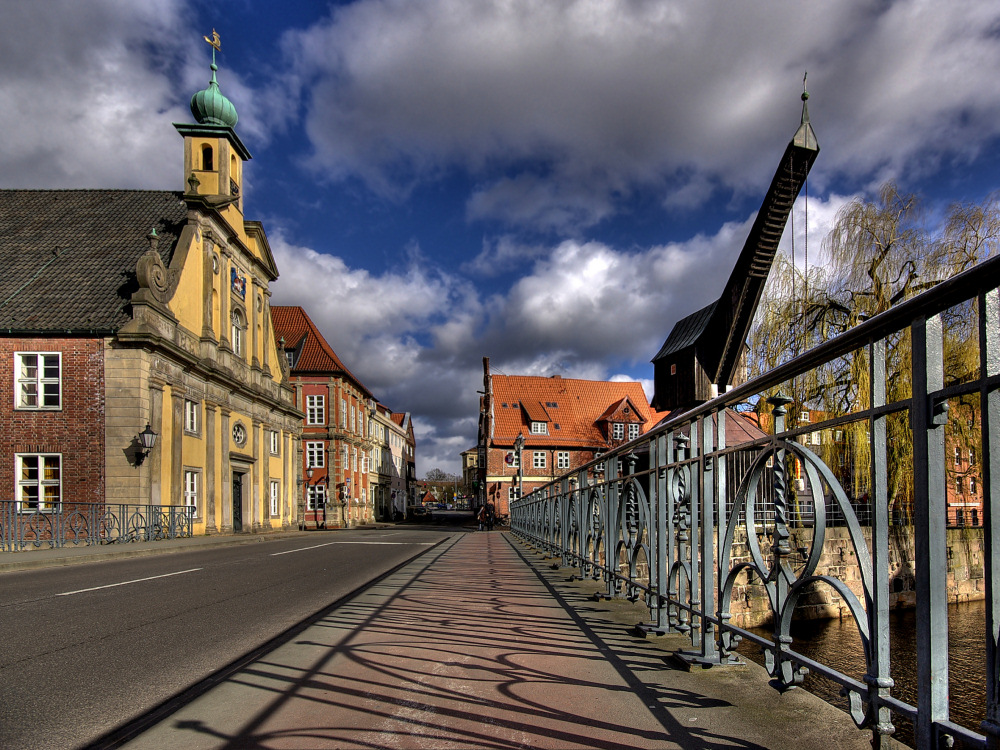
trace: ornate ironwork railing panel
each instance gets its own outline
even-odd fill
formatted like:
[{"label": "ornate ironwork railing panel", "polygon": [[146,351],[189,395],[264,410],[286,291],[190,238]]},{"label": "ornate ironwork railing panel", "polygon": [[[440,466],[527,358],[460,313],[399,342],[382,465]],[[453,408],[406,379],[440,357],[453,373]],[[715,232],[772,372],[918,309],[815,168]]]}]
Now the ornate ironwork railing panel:
[{"label": "ornate ironwork railing panel", "polygon": [[40,547],[56,548],[72,545],[89,545],[148,541],[189,537],[193,535],[194,509],[186,506],[83,503],[65,503],[51,510],[24,510],[14,501],[0,501],[0,551],[20,551]]},{"label": "ornate ironwork railing panel", "polygon": [[[691,643],[679,656],[706,666],[733,663],[736,643],[745,638],[763,647],[767,668],[781,690],[797,687],[808,669],[840,685],[856,725],[872,731],[874,748],[889,748],[894,714],[913,723],[916,747],[1000,748],[1000,590],[994,577],[1000,569],[1000,295],[1000,258],[995,257],[714,399],[687,412],[511,504],[511,528],[521,539],[604,582],[606,597],[644,597],[652,617],[640,627],[651,633],[682,633]],[[977,733],[950,720],[948,701],[947,494],[946,448],[949,401],[975,404],[983,507],[983,570],[986,598],[986,717]],[[903,516],[912,524],[916,634],[917,700],[912,705],[894,697],[888,629],[892,555],[890,533]],[[866,671],[860,680],[795,651],[789,629],[796,610],[816,590],[828,591],[857,626]],[[853,356],[860,383],[849,409],[821,412],[822,420],[805,426],[785,423],[797,379]],[[947,325],[960,317],[976,320],[979,355],[978,372],[946,383]],[[852,447],[868,460],[832,468],[805,436],[821,431],[836,433],[850,428],[862,436]],[[752,587],[763,592],[759,599],[772,625],[772,638],[764,638],[734,623],[733,609]],[[821,565],[825,543],[835,529],[841,555],[853,558],[857,581],[836,575]],[[762,429],[743,433],[739,444],[727,445],[727,421],[741,419],[732,408],[757,404]],[[893,445],[901,433],[913,435],[903,472]],[[898,357],[901,340],[911,342],[907,357]],[[912,497],[911,507],[901,510],[901,495]]]}]

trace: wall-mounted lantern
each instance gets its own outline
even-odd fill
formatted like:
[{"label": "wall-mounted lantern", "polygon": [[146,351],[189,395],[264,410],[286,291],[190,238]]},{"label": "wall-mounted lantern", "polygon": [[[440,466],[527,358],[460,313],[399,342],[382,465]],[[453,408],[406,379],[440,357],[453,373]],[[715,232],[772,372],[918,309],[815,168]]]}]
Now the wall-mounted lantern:
[{"label": "wall-mounted lantern", "polygon": [[154,448],[158,434],[152,430],[148,422],[145,429],[139,433],[135,438],[140,448],[136,455],[136,465],[141,464],[151,451]]}]

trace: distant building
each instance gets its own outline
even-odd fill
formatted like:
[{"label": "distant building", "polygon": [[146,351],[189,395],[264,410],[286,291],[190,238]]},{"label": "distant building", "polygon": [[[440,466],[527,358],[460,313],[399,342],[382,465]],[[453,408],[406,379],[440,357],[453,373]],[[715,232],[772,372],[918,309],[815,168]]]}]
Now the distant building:
[{"label": "distant building", "polygon": [[462,469],[462,483],[465,488],[472,490],[476,489],[479,481],[479,454],[478,447],[473,447],[461,453]]},{"label": "distant building", "polygon": [[[525,494],[590,461],[598,455],[639,436],[655,423],[641,383],[580,380],[559,377],[517,376],[490,374],[488,360],[484,364],[487,382],[480,444],[476,452],[487,460],[478,469],[484,488],[482,501],[493,504],[498,514],[508,515],[510,502],[518,497],[522,487]],[[520,452],[516,448],[518,436],[523,436],[524,444]]]},{"label": "distant building", "polygon": [[412,480],[411,462],[407,457],[412,456],[408,430],[402,426],[409,423],[404,413],[397,421],[390,409],[382,404],[377,404],[374,420],[377,445],[376,472],[378,479],[375,504],[377,520],[393,520],[405,517],[407,501],[410,492],[409,485]]},{"label": "distant building", "polygon": [[295,386],[295,402],[304,414],[300,462],[303,481],[302,491],[299,497],[300,515],[306,528],[339,528],[375,521],[375,500],[370,486],[371,468],[376,442],[369,428],[376,404],[372,394],[343,363],[303,309],[297,306],[275,306],[270,309],[275,332],[282,344],[291,383]]}]

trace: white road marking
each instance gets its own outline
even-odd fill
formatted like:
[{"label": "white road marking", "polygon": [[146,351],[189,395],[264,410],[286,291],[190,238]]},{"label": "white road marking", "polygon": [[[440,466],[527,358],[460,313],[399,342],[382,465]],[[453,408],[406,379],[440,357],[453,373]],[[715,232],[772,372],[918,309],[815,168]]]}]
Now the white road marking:
[{"label": "white road marking", "polygon": [[376,545],[400,545],[423,546],[432,546],[436,543],[398,542],[371,541],[336,541],[303,548],[299,548],[271,554],[271,556],[276,556],[314,549],[337,544]]},{"label": "white road marking", "polygon": [[202,570],[201,568],[197,568],[170,573],[133,580],[100,586],[88,588],[56,594],[58,596],[66,596],[93,591],[132,584],[162,578],[174,576]]}]

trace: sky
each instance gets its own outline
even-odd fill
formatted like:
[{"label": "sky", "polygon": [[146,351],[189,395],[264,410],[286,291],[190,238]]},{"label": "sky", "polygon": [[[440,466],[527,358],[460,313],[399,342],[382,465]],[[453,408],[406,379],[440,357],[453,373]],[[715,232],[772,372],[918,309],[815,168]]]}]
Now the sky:
[{"label": "sky", "polygon": [[641,381],[651,399],[652,359],[675,321],[713,301],[720,293],[786,145],[799,125],[803,76],[808,70],[809,111],[821,150],[782,242],[801,265],[808,246],[811,265],[823,263],[823,240],[842,205],[890,180],[922,197],[931,215],[958,201],[979,201],[996,189],[1000,168],[1000,3],[977,0],[858,0],[735,3],[725,0],[285,0],[0,0],[0,187],[183,189],[181,140],[171,123],[190,122],[189,97],[208,83],[211,49],[201,37],[219,32],[218,82],[239,113],[237,132],[254,157],[244,170],[245,215],[264,224],[281,277],[272,286],[272,304],[302,304],[350,370],[389,408],[413,415],[419,477],[434,468],[460,473],[460,452],[475,445],[484,355],[500,373]]}]

